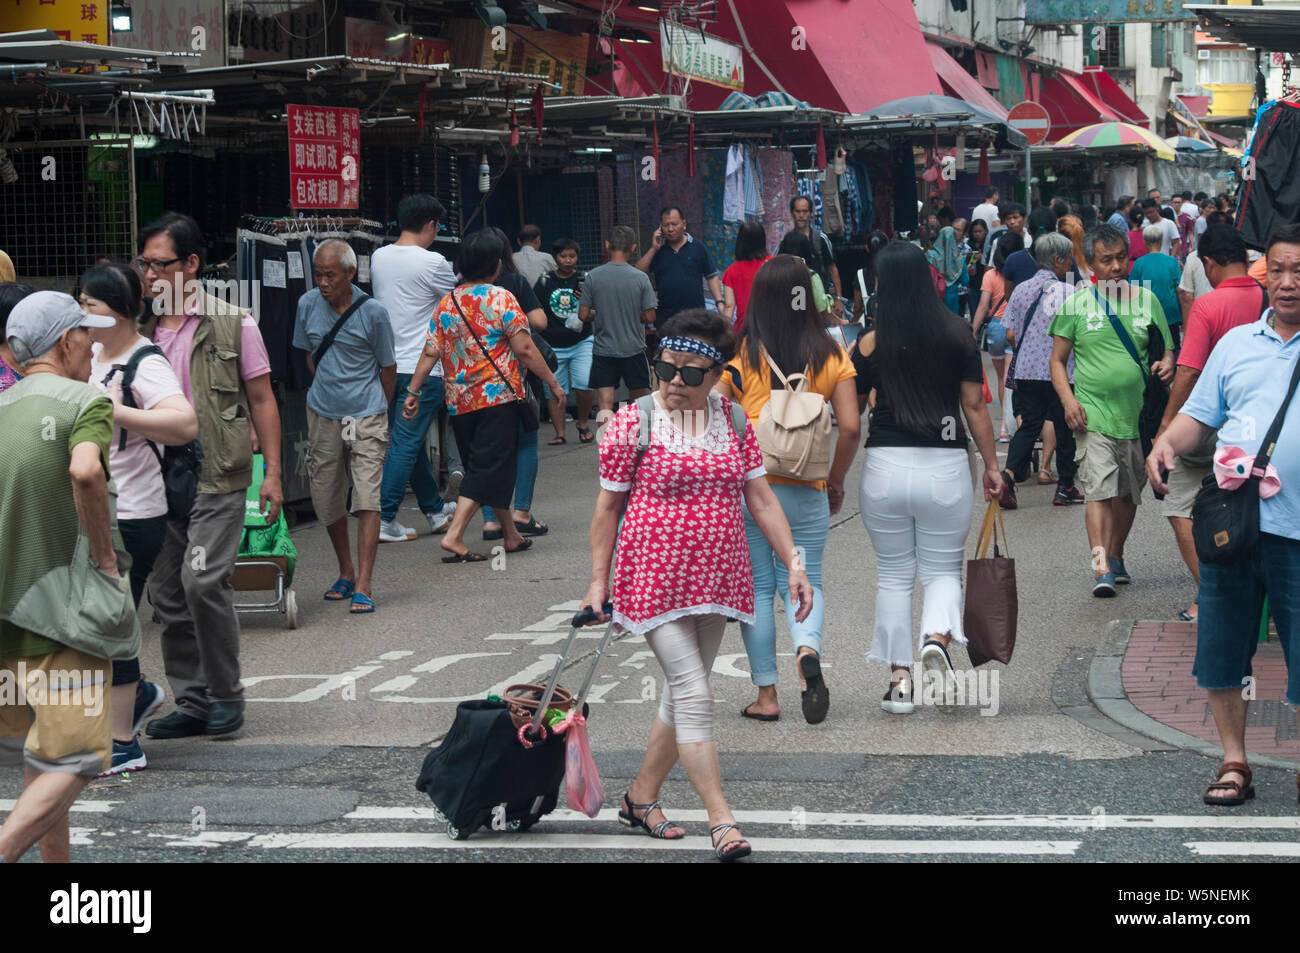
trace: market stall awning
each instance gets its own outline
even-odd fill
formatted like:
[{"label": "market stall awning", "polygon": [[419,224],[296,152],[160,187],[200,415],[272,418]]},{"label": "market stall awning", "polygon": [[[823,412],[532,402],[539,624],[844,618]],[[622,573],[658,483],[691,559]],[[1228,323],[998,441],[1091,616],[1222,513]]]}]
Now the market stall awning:
[{"label": "market stall awning", "polygon": [[1047,109],[1051,122],[1048,140],[1055,142],[1078,130],[1099,122],[1126,120],[1107,105],[1090,89],[1083,83],[1080,76],[1062,70],[1052,76],[1045,77],[1042,86],[1040,103]]},{"label": "market stall awning", "polygon": [[937,95],[907,97],[880,104],[862,114],[848,117],[842,123],[845,132],[889,132],[941,130],[950,134],[990,134],[998,148],[1025,149],[1029,143],[1024,134],[1008,124],[1006,120],[967,102],[950,97]]},{"label": "market stall awning", "polygon": [[[744,93],[754,96],[773,90],[785,92],[817,108],[856,113],[887,99],[942,91],[910,0],[852,0],[851,4],[842,0],[714,0],[717,20],[708,24],[708,36],[743,48]],[[635,24],[645,43],[617,36],[613,41],[616,61],[627,68],[620,75],[619,88],[624,94],[668,92],[658,33],[658,6],[625,4],[619,14],[619,24]],[[687,91],[687,106],[694,110],[715,110],[732,90],[694,80]],[[599,0],[570,0],[566,5],[601,13],[610,5]]]},{"label": "market stall awning", "polygon": [[947,95],[979,106],[986,111],[1005,120],[1008,114],[1007,109],[994,97],[950,55],[942,45],[928,40],[927,46],[934,69]]},{"label": "market stall awning", "polygon": [[1145,126],[1149,121],[1149,117],[1103,67],[1085,67],[1080,82],[1094,93],[1096,97],[1125,121]]},{"label": "market stall awning", "polygon": [[1300,54],[1300,5],[1275,5],[1270,3],[1266,6],[1214,5],[1184,5],[1183,10],[1196,16],[1206,32],[1221,40],[1263,50]]}]

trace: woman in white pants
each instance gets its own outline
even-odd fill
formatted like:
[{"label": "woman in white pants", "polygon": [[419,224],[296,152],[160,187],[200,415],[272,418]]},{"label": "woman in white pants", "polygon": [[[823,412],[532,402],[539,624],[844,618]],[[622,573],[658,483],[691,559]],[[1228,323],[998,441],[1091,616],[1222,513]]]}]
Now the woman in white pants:
[{"label": "woman in white pants", "polygon": [[878,310],[874,331],[862,337],[853,353],[860,395],[874,395],[860,491],[861,512],[877,557],[878,579],[873,639],[868,659],[891,665],[891,681],[882,701],[883,710],[900,715],[913,712],[912,590],[918,571],[924,592],[920,642],[922,667],[944,689],[939,707],[950,710],[953,667],[947,650],[951,642],[967,643],[962,628],[962,565],[971,524],[972,498],[966,432],[958,420],[959,407],[984,461],[983,491],[986,501],[1001,492],[1002,479],[991,422],[983,397],[980,353],[965,323],[948,310],[935,292],[924,255],[910,244],[895,243],[880,251],[878,270]]}]

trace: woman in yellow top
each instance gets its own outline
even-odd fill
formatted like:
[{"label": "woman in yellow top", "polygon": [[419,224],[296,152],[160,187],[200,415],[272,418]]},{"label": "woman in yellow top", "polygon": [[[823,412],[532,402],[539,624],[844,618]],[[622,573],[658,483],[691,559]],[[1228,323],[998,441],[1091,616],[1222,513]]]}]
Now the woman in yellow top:
[{"label": "woman in yellow top", "polygon": [[802,692],[802,710],[808,723],[822,722],[829,708],[829,693],[819,667],[825,611],[821,582],[822,559],[831,516],[839,511],[844,501],[843,483],[855,455],[860,432],[854,369],[845,351],[831,339],[819,314],[809,305],[814,301],[811,271],[799,258],[780,254],[764,264],[755,277],[737,355],[728,365],[715,390],[741,404],[752,423],[770,399],[773,377],[765,356],[770,356],[784,375],[807,373],[810,389],[830,402],[838,424],[838,436],[827,481],[806,482],[770,475],[766,478],[783,509],[814,592],[813,610],[799,623],[782,574],[775,571],[779,559],[746,509],[746,530],[754,576],[755,622],[741,626],[753,682],[758,688],[758,699],[741,711],[744,717],[770,722],[778,719],[776,641],[773,595],[779,590],[795,645]]}]

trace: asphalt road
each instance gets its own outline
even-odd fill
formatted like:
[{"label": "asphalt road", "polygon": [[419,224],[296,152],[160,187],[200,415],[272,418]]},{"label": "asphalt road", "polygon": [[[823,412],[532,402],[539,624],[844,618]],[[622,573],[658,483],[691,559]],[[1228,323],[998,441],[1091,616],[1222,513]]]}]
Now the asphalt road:
[{"label": "asphalt road", "polygon": [[[373,616],[349,617],[346,606],[320,598],[337,574],[323,528],[309,523],[295,530],[300,628],[289,631],[279,613],[244,615],[242,657],[248,701],[246,727],[232,740],[143,741],[151,767],[133,776],[94,781],[73,813],[74,857],[94,861],[332,861],[532,859],[697,860],[708,857],[703,811],[684,777],[675,775],[662,792],[671,816],[688,822],[690,840],[671,845],[623,832],[612,815],[637,765],[657,703],[659,671],[641,638],[618,638],[600,664],[591,697],[590,738],[605,785],[605,811],[597,821],[559,812],[522,835],[484,830],[465,842],[452,843],[414,782],[425,752],[449,730],[458,702],[546,676],[589,577],[588,525],[596,489],[596,448],[577,444],[571,429],[569,445],[543,448],[534,511],[551,529],[530,551],[492,563],[442,565],[435,536],[380,547]],[[1020,509],[1006,516],[1020,592],[1019,643],[1011,666],[985,665],[975,702],[947,715],[923,706],[913,716],[889,716],[878,707],[889,676],[884,665],[866,663],[873,615],[876,564],[853,492],[830,532],[825,564],[827,615],[823,662],[831,692],[831,716],[817,727],[803,723],[790,644],[782,641],[781,721],[765,725],[738,716],[754,695],[737,625],[729,628],[713,677],[725,790],[760,860],[1178,861],[1295,859],[1300,854],[1293,774],[1261,767],[1258,799],[1238,811],[1211,810],[1199,800],[1216,764],[1201,755],[1172,751],[1127,732],[1106,733],[1061,711],[1111,619],[1171,618],[1189,599],[1191,586],[1167,524],[1147,495],[1125,555],[1135,581],[1112,600],[1093,599],[1082,507],[1051,507],[1051,487],[1020,486]],[[576,685],[601,632],[585,631],[566,683]],[[145,622],[144,671],[161,676],[157,626]],[[17,797],[20,780],[0,777],[0,799]],[[402,512],[409,526],[421,521],[415,510]]]}]

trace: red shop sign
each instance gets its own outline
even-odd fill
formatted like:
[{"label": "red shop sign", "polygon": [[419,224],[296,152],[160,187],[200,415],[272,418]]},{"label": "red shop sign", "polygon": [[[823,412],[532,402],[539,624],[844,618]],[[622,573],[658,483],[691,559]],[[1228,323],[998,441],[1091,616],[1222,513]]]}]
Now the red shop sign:
[{"label": "red shop sign", "polygon": [[287,108],[291,206],[296,209],[357,209],[359,194],[359,110],[354,108],[308,106],[289,104]]}]

